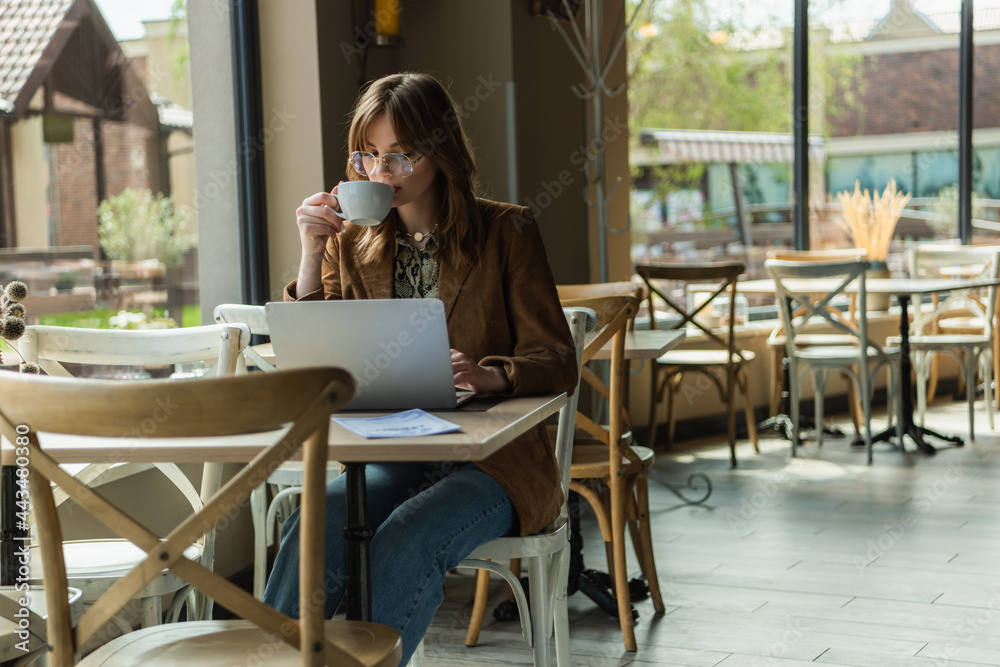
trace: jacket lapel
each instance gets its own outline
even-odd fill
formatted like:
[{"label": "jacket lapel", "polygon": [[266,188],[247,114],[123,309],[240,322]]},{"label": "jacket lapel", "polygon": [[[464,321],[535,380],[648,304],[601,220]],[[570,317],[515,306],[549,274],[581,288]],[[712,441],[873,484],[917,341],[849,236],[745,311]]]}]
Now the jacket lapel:
[{"label": "jacket lapel", "polygon": [[[385,254],[373,263],[367,264],[355,262],[355,266],[359,274],[366,293],[364,297],[358,298],[381,299],[392,299],[394,292],[394,268],[395,252]],[[352,255],[352,260],[356,259],[356,255]],[[394,250],[395,239],[392,240]],[[356,245],[353,251],[357,252]],[[395,211],[390,214],[394,215]]]},{"label": "jacket lapel", "polygon": [[460,268],[454,264],[442,258],[439,276],[438,297],[444,304],[446,319],[450,318],[455,302],[473,268],[479,260],[480,248],[469,260],[464,267]]}]

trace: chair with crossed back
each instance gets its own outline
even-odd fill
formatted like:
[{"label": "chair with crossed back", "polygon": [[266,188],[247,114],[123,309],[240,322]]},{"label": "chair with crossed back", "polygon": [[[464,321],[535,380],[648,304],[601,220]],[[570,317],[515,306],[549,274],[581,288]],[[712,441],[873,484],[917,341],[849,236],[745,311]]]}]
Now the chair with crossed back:
[{"label": "chair with crossed back", "polygon": [[[792,456],[796,456],[800,440],[800,418],[801,374],[808,370],[814,376],[816,423],[821,425],[827,372],[836,369],[850,375],[858,388],[861,397],[862,417],[868,464],[872,462],[871,405],[875,373],[883,363],[890,368],[890,387],[898,387],[895,361],[899,353],[887,351],[871,340],[868,334],[865,273],[869,265],[862,255],[854,259],[816,262],[772,259],[765,260],[765,269],[775,281],[779,312],[786,335],[786,355],[789,361],[789,392],[791,397],[792,443]],[[803,346],[797,339],[813,318],[852,339],[852,344]],[[857,281],[857,306],[855,322],[849,322],[834,313],[831,303],[845,294],[848,286]],[[822,429],[817,427],[817,440],[822,445]],[[897,430],[902,423],[897,419]]]},{"label": "chair with crossed back", "polygon": [[[770,414],[775,415],[781,411],[781,403],[785,380],[784,366],[786,343],[783,324],[779,324],[767,338],[767,344],[771,354],[770,405]],[[767,258],[787,261],[806,262],[823,262],[856,260],[866,258],[866,251],[855,249],[825,249],[823,250],[777,250],[768,252]],[[797,346],[822,346],[851,345],[857,342],[853,336],[834,333],[800,333],[796,338]],[[861,437],[861,399],[856,386],[849,393],[848,405],[856,436]],[[848,296],[848,306],[846,314],[834,305],[828,305],[827,309],[829,313],[849,326],[853,326],[856,314],[857,296],[853,294]],[[804,311],[800,308],[795,313],[796,318]],[[850,375],[843,373],[844,377],[850,382]],[[817,424],[818,429],[823,425]],[[823,434],[817,435],[821,439]]]},{"label": "chair with crossed back", "polygon": [[[293,503],[301,493],[303,463],[296,461],[290,461],[281,465],[269,475],[266,484],[252,492],[250,502],[251,516],[254,533],[254,561],[253,592],[258,599],[262,598],[267,578],[268,549],[275,544],[277,524],[289,516],[294,508]],[[251,334],[265,336],[269,335],[264,306],[237,304],[221,304],[214,309],[214,318],[217,323],[241,324],[248,326]],[[237,372],[247,372],[248,361],[259,370],[268,372],[276,369],[272,359],[265,358],[252,346],[247,346],[240,361]],[[336,462],[328,462],[328,481],[340,474],[340,465]],[[273,497],[267,501],[267,486],[273,490]]]},{"label": "chair with crossed back", "polygon": [[[14,344],[24,361],[38,364],[50,376],[74,377],[64,364],[78,364],[95,367],[112,365],[159,366],[195,362],[212,364],[205,377],[233,375],[242,351],[250,340],[249,329],[242,325],[210,325],[166,330],[108,330],[50,326],[28,326],[23,336]],[[91,604],[145,555],[127,540],[115,539],[67,541],[64,548],[71,585],[82,590],[85,604]],[[162,598],[174,593],[174,602],[168,618],[176,618],[185,599],[185,582],[167,570],[136,593],[142,607],[141,626],[147,627],[163,621]],[[175,462],[160,462],[155,466],[180,492],[193,509],[201,507],[202,499],[220,486],[222,464],[207,464],[203,467],[201,489],[196,488]],[[92,485],[121,469],[136,468],[133,464],[116,465],[112,461],[88,465],[75,475],[77,482]],[[202,542],[189,548],[188,556],[211,570],[214,560],[214,531],[210,531]],[[213,602],[198,595],[192,595],[188,601],[188,619],[211,618]],[[116,616],[112,621],[124,632],[131,631],[131,624]],[[147,428],[136,433],[134,423],[131,429],[132,437],[148,437]],[[42,574],[33,572],[33,578],[40,579]],[[57,492],[58,501],[66,496]],[[157,421],[155,431],[163,422]]]},{"label": "chair with crossed back", "polygon": [[[611,296],[630,296],[636,298],[640,305],[646,299],[647,291],[643,283],[635,281],[611,281],[613,282],[577,284],[557,284],[557,292],[561,302],[570,303],[578,299],[588,299]],[[581,383],[598,392],[600,398],[606,402],[608,398],[607,389],[607,382],[598,375],[593,368],[585,364],[581,369]],[[626,442],[632,443],[633,433],[633,425],[630,413],[626,408],[622,415],[624,422],[623,431]],[[623,405],[628,406],[629,400],[630,384],[629,379],[632,371],[630,364],[626,360],[626,381],[624,387]],[[634,331],[637,310],[627,324],[627,331]],[[588,437],[585,430],[578,426],[578,437]]]},{"label": "chair with crossed back", "polygon": [[[44,569],[51,665],[62,667],[77,664],[77,655],[88,640],[165,568],[219,602],[241,620],[183,622],[145,628],[114,639],[83,658],[78,664],[111,667],[241,664],[253,659],[271,665],[390,667],[398,664],[402,651],[397,631],[375,623],[323,620],[324,601],[325,470],[331,414],[353,396],[354,380],[342,369],[321,367],[187,382],[141,381],[127,383],[0,373],[0,434],[28,449],[28,471]],[[203,460],[213,447],[231,447],[236,441],[261,447],[258,455],[206,503],[163,538],[63,470],[45,449],[58,446],[62,435],[106,439],[108,451],[129,447],[129,427],[146,419],[167,397],[182,419],[166,419],[148,434],[151,448],[162,448],[154,455],[192,461]],[[292,620],[183,554],[207,532],[219,526],[273,468],[301,450],[306,463],[301,532],[300,620]],[[75,628],[71,625],[60,521],[50,486],[53,482],[66,490],[80,508],[141,549],[145,556],[84,613]]]},{"label": "chair with crossed back", "polygon": [[[648,447],[653,448],[656,441],[659,404],[666,398],[667,410],[668,442],[673,442],[675,421],[674,398],[680,388],[685,373],[698,373],[712,382],[726,406],[727,432],[732,467],[737,466],[736,447],[735,394],[737,388],[743,395],[747,431],[755,451],[760,453],[747,367],[756,357],[752,351],[739,349],[735,336],[736,282],[745,269],[741,262],[697,265],[637,265],[636,270],[649,289],[650,328],[657,328],[657,303],[661,301],[681,317],[671,328],[694,327],[706,336],[707,348],[669,350],[652,365],[651,376]],[[714,291],[690,308],[683,306],[665,290],[664,282],[696,282],[717,281]],[[719,296],[729,296],[728,320],[721,332],[706,327],[698,318]],[[721,370],[722,380],[717,376],[716,369]]]}]

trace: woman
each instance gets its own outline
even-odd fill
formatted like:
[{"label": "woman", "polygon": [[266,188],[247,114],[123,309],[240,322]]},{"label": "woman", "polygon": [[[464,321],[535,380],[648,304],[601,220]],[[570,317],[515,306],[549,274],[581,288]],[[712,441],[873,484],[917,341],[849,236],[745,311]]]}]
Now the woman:
[{"label": "woman", "polygon": [[[357,101],[349,134],[349,177],[389,183],[395,190],[392,210],[381,226],[355,227],[340,219],[336,189],[306,198],[296,214],[303,254],[298,279],[286,288],[285,300],[437,297],[445,304],[455,385],[476,392],[513,396],[572,390],[576,385],[575,353],[537,227],[527,208],[478,199],[475,195],[476,165],[453,102],[441,84],[428,75],[403,72],[374,81]],[[402,636],[404,666],[426,632],[442,599],[444,575],[477,547],[499,536],[537,533],[556,518],[562,498],[553,450],[543,424],[481,462],[370,464],[366,467],[369,521],[377,529],[371,542],[373,620],[394,627]],[[295,514],[283,528],[282,543],[263,599],[289,616],[298,616],[298,522]],[[339,523],[345,515],[343,475],[327,485],[327,616],[333,615],[344,593],[344,545]]]}]

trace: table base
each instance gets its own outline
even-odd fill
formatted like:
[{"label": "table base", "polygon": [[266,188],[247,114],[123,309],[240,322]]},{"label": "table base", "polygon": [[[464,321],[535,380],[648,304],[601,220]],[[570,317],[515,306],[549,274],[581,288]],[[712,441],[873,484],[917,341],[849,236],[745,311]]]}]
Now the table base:
[{"label": "table base", "polygon": [[[916,445],[918,450],[928,455],[934,455],[937,450],[934,446],[925,440],[924,436],[931,436],[952,444],[955,448],[965,446],[962,438],[955,436],[946,436],[931,429],[920,426],[914,423],[905,424],[902,431],[904,438],[909,437]],[[895,436],[897,431],[895,426],[891,426],[872,436],[872,443],[888,441]],[[852,442],[852,446],[861,447],[867,446],[864,438],[857,438]],[[904,449],[903,442],[899,442],[900,450]]]},{"label": "table base", "polygon": [[[900,357],[899,361],[901,406],[902,437],[899,443],[900,450],[904,451],[904,441],[907,436],[916,444],[918,450],[928,455],[936,454],[936,448],[924,439],[925,434],[959,446],[965,445],[961,438],[945,436],[916,424],[914,420],[913,392],[912,381],[912,364],[910,356],[908,307],[910,303],[910,294],[900,294],[896,297],[900,307]],[[888,441],[898,430],[894,427],[890,427],[872,436],[872,442]],[[869,451],[869,463],[871,463],[871,455]]]},{"label": "table base", "polygon": [[[765,419],[757,424],[758,434],[772,429],[783,435],[784,439],[790,441],[794,440],[794,433],[793,422],[790,416],[791,407],[789,361],[787,356],[783,356],[782,367],[784,387],[781,393],[782,405],[785,412]],[[803,429],[811,429],[815,427],[815,420],[804,416],[800,412],[799,426],[800,434]],[[838,429],[823,425],[823,433],[832,437],[843,437],[844,433]]]}]

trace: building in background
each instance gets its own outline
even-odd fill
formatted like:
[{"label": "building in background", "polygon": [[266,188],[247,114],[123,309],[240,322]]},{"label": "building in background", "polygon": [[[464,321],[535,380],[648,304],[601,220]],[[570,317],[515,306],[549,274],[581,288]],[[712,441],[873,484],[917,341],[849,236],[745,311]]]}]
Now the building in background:
[{"label": "building in background", "polygon": [[[865,84],[856,109],[826,118],[829,129],[827,172],[827,192],[832,193],[853,188],[856,179],[862,188],[882,188],[890,177],[916,198],[936,197],[942,190],[958,183],[959,34],[961,17],[959,11],[926,15],[913,8],[912,3],[897,0],[882,20],[854,23],[839,31],[840,44],[861,56]],[[1000,7],[976,9],[974,19],[975,41],[973,133],[973,191],[982,198],[1000,199]]]},{"label": "building in background", "polygon": [[[942,198],[953,197],[958,179],[959,59],[960,11],[925,14],[916,9],[912,0],[895,0],[883,18],[833,25],[815,33],[834,47],[857,58],[861,85],[848,93],[857,97],[853,105],[839,111],[811,108],[810,130],[822,132],[825,157],[811,166],[811,207],[821,224],[810,233],[815,245],[843,243],[838,226],[824,224],[837,214],[837,193],[856,187],[881,192],[892,178],[903,192],[912,193],[908,214],[897,227],[897,235],[914,239],[957,236],[957,221],[936,220],[930,212]],[[777,137],[760,133],[700,132],[643,128],[641,146],[629,155],[635,178],[633,188],[634,255],[645,256],[662,248],[669,251],[714,247],[718,253],[747,237],[739,221],[790,223],[791,159],[774,150],[775,159],[747,157],[748,144],[791,143],[791,135]],[[973,188],[977,201],[975,232],[981,237],[995,236],[994,221],[1000,220],[1000,7],[975,9],[974,129]],[[752,37],[733,36],[730,41],[749,51],[791,51],[791,31],[784,27],[755,32]],[[791,242],[790,224],[788,230],[753,234],[752,243],[763,246]],[[655,170],[668,169],[669,189],[682,191],[684,197],[664,193]],[[698,178],[685,184],[682,174],[694,164]],[[688,215],[691,201],[699,202],[701,217]],[[739,189],[732,187],[738,175]]]},{"label": "building in background", "polygon": [[[193,126],[185,21],[147,21],[145,38],[118,43],[93,0],[0,0],[0,252],[8,248],[0,281],[28,273],[30,292],[39,300],[31,312],[85,311],[95,307],[142,309],[165,306],[178,317],[184,303],[198,303],[196,249],[189,249],[179,271],[170,271],[153,256],[141,270],[111,266],[100,246],[98,206],[128,189],[169,196],[187,218],[187,228],[196,230],[193,163]],[[44,304],[56,291],[75,289],[73,302]],[[140,221],[131,234],[149,243],[153,226]]]},{"label": "building in background", "polygon": [[169,43],[166,22],[150,23],[148,38],[119,45],[93,0],[1,0],[0,5],[0,247],[90,246],[99,255],[97,206],[101,201],[130,187],[173,195],[177,204],[190,206],[193,199],[192,150],[192,120],[190,112],[190,84],[185,73],[174,75],[173,53],[184,47],[186,25],[181,25],[173,45]]}]

